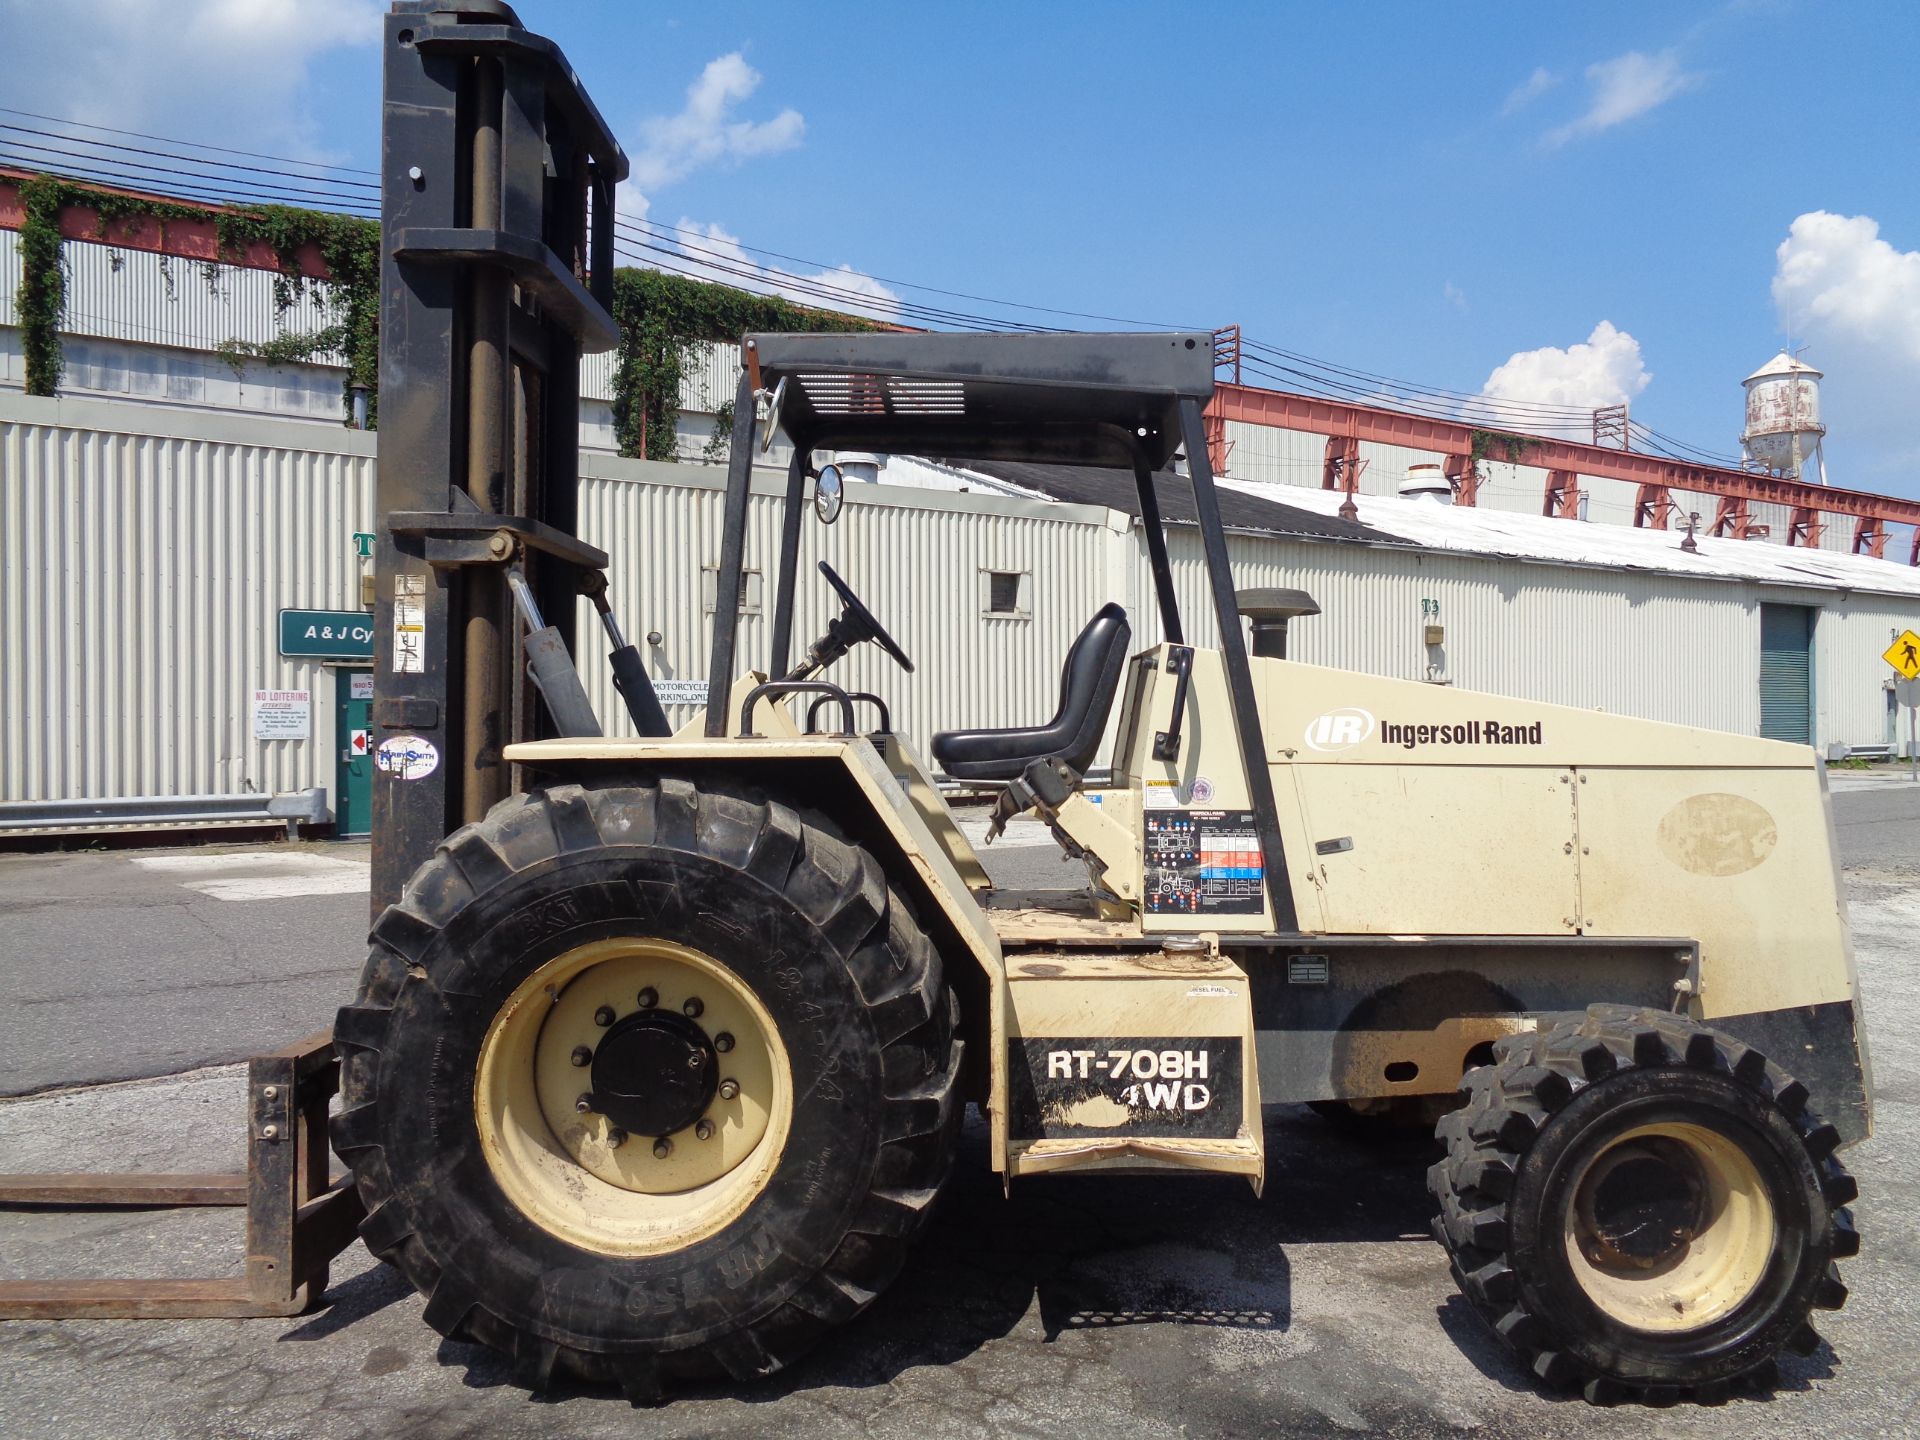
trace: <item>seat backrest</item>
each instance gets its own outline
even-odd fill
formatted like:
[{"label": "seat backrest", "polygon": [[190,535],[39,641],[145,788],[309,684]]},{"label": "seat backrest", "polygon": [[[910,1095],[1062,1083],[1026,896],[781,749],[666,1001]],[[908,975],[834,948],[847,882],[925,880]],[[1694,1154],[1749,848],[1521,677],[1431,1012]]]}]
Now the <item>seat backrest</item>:
[{"label": "seat backrest", "polygon": [[1093,760],[1126,663],[1131,639],[1130,625],[1124,607],[1109,601],[1092,617],[1071,646],[1063,664],[1060,706],[1048,729],[1066,731],[1058,750],[1059,758],[1076,770],[1084,772]]}]

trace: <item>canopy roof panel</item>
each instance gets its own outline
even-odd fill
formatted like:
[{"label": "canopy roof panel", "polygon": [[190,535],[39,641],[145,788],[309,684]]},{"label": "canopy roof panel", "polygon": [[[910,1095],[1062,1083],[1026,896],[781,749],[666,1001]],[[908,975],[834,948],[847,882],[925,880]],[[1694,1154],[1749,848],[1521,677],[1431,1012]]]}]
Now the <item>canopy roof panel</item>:
[{"label": "canopy roof panel", "polygon": [[1139,449],[1157,470],[1181,447],[1177,405],[1185,397],[1204,404],[1214,389],[1212,335],[1185,332],[1138,334],[749,334],[743,351],[758,369],[759,387],[770,390],[788,381],[779,422],[795,446],[1128,468]]}]

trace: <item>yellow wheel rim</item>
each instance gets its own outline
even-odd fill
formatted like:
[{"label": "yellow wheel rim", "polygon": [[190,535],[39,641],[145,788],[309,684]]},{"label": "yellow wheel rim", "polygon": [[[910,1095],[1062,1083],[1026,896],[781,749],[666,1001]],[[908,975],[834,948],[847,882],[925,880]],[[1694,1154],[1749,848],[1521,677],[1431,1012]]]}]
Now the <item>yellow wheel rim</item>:
[{"label": "yellow wheel rim", "polygon": [[[518,1209],[548,1231],[585,1249],[634,1257],[678,1250],[726,1227],[763,1191],[777,1167],[791,1124],[793,1099],[790,1063],[771,1016],[754,993],[728,969],[700,951],[661,940],[619,938],[582,945],[540,966],[517,987],[493,1020],[482,1043],[475,1085],[475,1114],[484,1155],[495,1179]],[[673,1022],[712,1046],[721,1079],[699,1119],[666,1136],[627,1133],[606,1115],[582,1106],[592,1100],[591,1063],[580,1058],[603,1042],[610,1025],[643,1009],[642,1002],[692,1023]]]},{"label": "yellow wheel rim", "polygon": [[1593,1304],[1616,1321],[1642,1331],[1675,1332],[1710,1324],[1732,1312],[1755,1291],[1775,1250],[1777,1227],[1773,1207],[1756,1165],[1736,1143],[1711,1129],[1684,1122],[1662,1122],[1639,1127],[1620,1136],[1587,1162],[1573,1184],[1563,1238],[1575,1279]]}]

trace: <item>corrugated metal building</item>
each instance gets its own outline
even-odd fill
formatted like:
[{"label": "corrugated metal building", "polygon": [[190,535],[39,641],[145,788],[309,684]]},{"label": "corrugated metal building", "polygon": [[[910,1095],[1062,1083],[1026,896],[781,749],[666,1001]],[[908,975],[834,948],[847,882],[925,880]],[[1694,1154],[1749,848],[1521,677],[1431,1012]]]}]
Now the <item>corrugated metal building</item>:
[{"label": "corrugated metal building", "polygon": [[[169,407],[288,417],[339,425],[344,417],[345,357],[324,352],[309,362],[278,364],[217,353],[229,341],[260,344],[284,335],[307,335],[332,323],[319,288],[302,287],[292,308],[278,311],[272,275],[266,271],[75,242],[63,246],[67,291],[62,330],[65,359],[61,393],[79,398],[124,398]],[[738,345],[703,343],[693,346],[683,365],[677,452],[683,460],[698,461],[713,430],[713,412],[733,396],[739,365]],[[18,231],[0,229],[0,391],[23,389],[24,373],[15,306],[20,277]],[[618,451],[612,417],[614,355],[586,356],[582,366],[581,445],[588,450]]]},{"label": "corrugated metal building", "polygon": [[[374,436],[333,426],[123,403],[0,397],[0,800],[334,788],[337,694],[350,683],[349,667],[278,654],[279,609],[356,609],[364,566],[352,537],[373,528]],[[1477,552],[1401,501],[1366,502],[1358,525],[1313,510],[1304,491],[1280,505],[1265,488],[1225,495],[1238,583],[1305,587],[1325,612],[1295,626],[1294,655],[1308,661],[1749,733],[1759,733],[1763,617],[1786,605],[1810,622],[1806,689],[1814,743],[1884,744],[1891,714],[1879,653],[1899,627],[1920,624],[1920,574],[1888,562],[1821,554],[1819,571],[1743,573],[1739,556],[1778,548],[1702,540],[1709,563],[1583,563],[1507,538]],[[1142,644],[1158,636],[1147,569],[1123,476],[1037,470],[1014,478],[1065,501],[879,485],[856,487],[837,527],[804,527],[800,630],[824,623],[832,608],[812,562],[823,557],[847,575],[920,665],[910,677],[864,646],[836,677],[893,698],[897,726],[922,749],[936,727],[1031,723],[1052,714],[1063,653],[1087,617],[1109,597],[1126,603]],[[629,636],[660,635],[647,657],[661,681],[702,678],[720,524],[719,470],[584,456],[582,533],[614,557],[614,602]],[[770,473],[753,509],[742,655],[751,663],[766,653],[777,478]],[[306,739],[256,739],[248,711],[254,690],[308,691],[313,723]],[[1198,644],[1212,638],[1197,536],[1182,529],[1172,539],[1175,571]],[[625,723],[595,649],[582,661],[597,709],[616,731]],[[1531,518],[1557,536],[1612,529]],[[1427,623],[1444,626],[1444,645],[1424,644]]]}]

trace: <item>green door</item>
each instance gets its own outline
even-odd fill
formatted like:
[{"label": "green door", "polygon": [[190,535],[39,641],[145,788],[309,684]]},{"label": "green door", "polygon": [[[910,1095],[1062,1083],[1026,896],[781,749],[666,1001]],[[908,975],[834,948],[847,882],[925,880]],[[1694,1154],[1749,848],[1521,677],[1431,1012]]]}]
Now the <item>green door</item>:
[{"label": "green door", "polygon": [[1761,736],[1801,744],[1813,744],[1813,712],[1811,682],[1811,640],[1814,612],[1810,607],[1764,603],[1760,607],[1761,635],[1761,669],[1760,674]]},{"label": "green door", "polygon": [[370,720],[373,680],[371,669],[336,668],[336,735],[339,746],[334,793],[335,837],[366,836],[371,831],[372,759],[370,751]]}]

